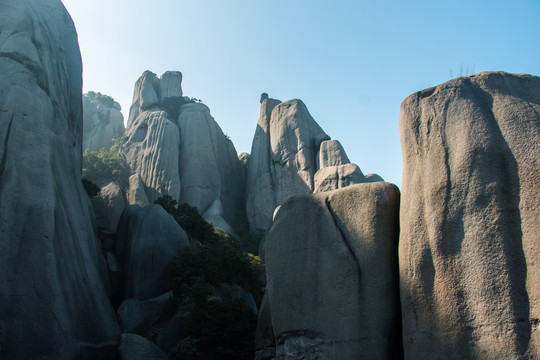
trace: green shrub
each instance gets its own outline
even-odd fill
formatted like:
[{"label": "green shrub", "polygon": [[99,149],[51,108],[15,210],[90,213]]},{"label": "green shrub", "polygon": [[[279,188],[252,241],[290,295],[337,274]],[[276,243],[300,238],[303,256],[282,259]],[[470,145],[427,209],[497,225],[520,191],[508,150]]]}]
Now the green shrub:
[{"label": "green shrub", "polygon": [[259,257],[245,252],[238,240],[219,229],[214,229],[200,214],[198,209],[187,204],[178,205],[169,195],[155,201],[166,209],[184,229],[192,242],[193,246],[184,248],[180,254],[169,266],[169,275],[165,282],[167,288],[173,290],[178,306],[178,311],[183,313],[182,334],[178,346],[171,350],[171,358],[188,347],[181,341],[188,338],[196,340],[197,352],[203,356],[211,356],[221,359],[252,359],[254,355],[254,339],[257,321],[257,316],[243,299],[236,299],[222,291],[221,299],[217,295],[222,287],[235,288],[252,293],[258,305],[262,299],[264,284],[260,277],[264,270]]},{"label": "green shrub", "polygon": [[102,148],[99,152],[95,152],[88,150],[83,154],[83,159],[82,178],[90,181],[101,186],[105,185],[113,181],[117,182],[124,191],[128,186],[128,170],[121,157],[117,155],[118,144],[111,146],[111,150],[106,150]]},{"label": "green shrub", "polygon": [[113,106],[115,102],[113,98],[107,95],[103,94],[99,92],[90,91],[85,94],[89,99],[97,101],[107,106],[108,107],[113,107]]}]

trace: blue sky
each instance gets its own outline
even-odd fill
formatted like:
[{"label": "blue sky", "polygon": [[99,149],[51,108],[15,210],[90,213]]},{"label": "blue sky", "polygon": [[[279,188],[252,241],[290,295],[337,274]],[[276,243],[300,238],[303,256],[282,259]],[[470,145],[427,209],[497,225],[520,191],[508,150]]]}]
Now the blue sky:
[{"label": "blue sky", "polygon": [[365,174],[374,172],[399,186],[401,182],[402,161],[398,127],[400,103],[411,93],[445,82],[455,76],[494,70],[540,75],[540,0],[498,1],[378,1],[230,0],[152,0],[62,0],[76,24],[83,60],[84,91],[97,91],[110,95],[121,104],[125,119],[131,102],[134,83],[144,70],[150,70],[160,75],[169,69],[183,72],[184,95],[202,99],[224,131],[231,137],[238,152],[249,152],[259,113],[259,97],[262,91],[279,100],[302,99],[315,119],[328,134],[342,143],[352,162],[357,163]]}]

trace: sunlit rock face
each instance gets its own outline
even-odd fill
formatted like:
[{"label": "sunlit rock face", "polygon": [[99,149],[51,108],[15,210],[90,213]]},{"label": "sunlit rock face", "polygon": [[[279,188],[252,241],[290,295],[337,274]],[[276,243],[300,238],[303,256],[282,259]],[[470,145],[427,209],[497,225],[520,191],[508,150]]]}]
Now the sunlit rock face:
[{"label": "sunlit rock face", "polygon": [[458,78],[436,87],[413,94],[402,103],[400,125],[404,163],[401,213],[400,272],[405,355],[406,359],[466,359],[519,359],[540,357],[538,325],[540,297],[539,233],[540,209],[540,78],[528,75],[515,75],[504,73],[482,73],[475,76]]},{"label": "sunlit rock face", "polygon": [[399,232],[398,220],[399,204],[399,190],[392,184],[380,182],[354,185],[342,189],[310,195],[295,196],[286,201],[280,208],[266,238],[267,299],[263,300],[257,333],[257,359],[300,359],[396,359],[401,357],[401,346],[397,252]]},{"label": "sunlit rock face", "polygon": [[103,148],[107,150],[113,145],[113,139],[119,138],[123,136],[125,131],[124,127],[123,118],[120,105],[111,98],[103,95],[90,93],[83,96],[83,117],[84,121],[83,136],[83,150],[98,151]]},{"label": "sunlit rock face", "polygon": [[280,205],[290,196],[315,192],[328,191],[367,181],[357,164],[351,164],[341,144],[335,140],[331,140],[312,117],[304,103],[296,99],[282,103],[263,94],[261,98],[261,110],[247,166],[246,203],[246,210],[251,230],[268,229],[272,222],[272,216],[276,207]]},{"label": "sunlit rock face", "polygon": [[130,182],[134,187],[128,191],[129,202],[152,203],[161,196],[168,195],[180,203],[186,202],[198,208],[205,218],[218,226],[231,233],[244,213],[245,167],[239,158],[231,141],[224,133],[211,115],[208,106],[183,96],[181,85],[182,76],[181,72],[167,72],[159,78],[147,70],[136,83],[123,149],[123,153],[132,175]]},{"label": "sunlit rock face", "polygon": [[0,7],[0,142],[0,359],[115,359],[119,333],[116,318],[108,297],[109,280],[100,245],[96,237],[91,219],[91,206],[81,183],[83,113],[82,108],[82,68],[76,33],[71,18],[59,0],[2,0]]}]

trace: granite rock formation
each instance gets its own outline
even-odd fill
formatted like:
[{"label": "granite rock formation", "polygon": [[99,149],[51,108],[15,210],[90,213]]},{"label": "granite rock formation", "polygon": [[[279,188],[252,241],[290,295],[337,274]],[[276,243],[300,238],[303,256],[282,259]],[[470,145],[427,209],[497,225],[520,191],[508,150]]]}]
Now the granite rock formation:
[{"label": "granite rock formation", "polygon": [[90,92],[83,96],[83,150],[98,151],[102,148],[108,150],[113,144],[113,139],[118,138],[124,135],[124,128],[123,117],[120,105],[111,98],[100,94]]},{"label": "granite rock formation", "polygon": [[124,156],[132,174],[128,198],[129,202],[152,203],[160,196],[168,195],[180,203],[186,202],[195,207],[210,221],[230,232],[243,213],[245,184],[244,168],[231,141],[225,135],[211,115],[208,107],[183,96],[181,86],[182,74],[178,72],[166,72],[159,80],[154,73],[146,71],[136,83],[123,150]]},{"label": "granite rock formation", "polygon": [[[266,239],[266,259],[268,308],[262,307],[260,319],[267,319],[259,324],[258,341],[260,358],[266,358],[273,345],[270,332],[274,332],[276,358],[302,359],[306,358],[325,359],[357,359],[359,355],[371,359],[386,359],[399,358],[401,354],[397,251],[399,231],[398,221],[399,201],[399,190],[392,184],[380,182],[350,186],[344,189],[317,194],[295,196],[286,201],[280,209]],[[272,321],[268,324],[268,315]]]},{"label": "granite rock formation", "polygon": [[282,103],[263,94],[261,98],[261,110],[247,166],[246,201],[246,209],[251,231],[254,232],[260,229],[266,230],[271,226],[274,210],[290,196],[332,190],[367,181],[357,165],[351,164],[341,144],[335,140],[331,140],[311,116],[304,103],[296,99]]},{"label": "granite rock formation", "polygon": [[514,75],[497,72],[458,78],[438,86],[410,95],[401,105],[400,129],[404,160],[401,214],[400,271],[405,354],[406,359],[447,359],[464,358],[487,359],[513,359],[540,358],[538,322],[540,315],[540,250],[538,246],[540,227],[540,78],[528,75]]},{"label": "granite rock formation", "polygon": [[115,359],[119,331],[108,295],[107,285],[109,281],[106,265],[91,220],[91,205],[81,183],[83,113],[82,108],[82,67],[75,29],[71,18],[59,0],[3,0],[0,5],[0,137],[0,276],[0,358],[5,359]]},{"label": "granite rock formation", "polygon": [[164,293],[163,281],[166,277],[169,264],[181,251],[184,247],[189,245],[189,241],[185,232],[160,205],[152,205],[140,208],[137,204],[126,207],[119,222],[116,241],[114,246],[113,253],[118,259],[122,267],[123,286],[122,293],[122,299],[131,298],[141,300],[145,300],[156,297]]}]

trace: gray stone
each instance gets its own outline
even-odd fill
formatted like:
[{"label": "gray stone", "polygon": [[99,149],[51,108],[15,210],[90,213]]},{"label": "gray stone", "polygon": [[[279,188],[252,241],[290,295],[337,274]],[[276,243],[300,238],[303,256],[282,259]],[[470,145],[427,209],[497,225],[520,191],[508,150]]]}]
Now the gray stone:
[{"label": "gray stone", "polygon": [[171,291],[158,297],[142,301],[137,299],[127,299],[122,302],[117,311],[118,319],[123,332],[132,333],[143,335],[149,327],[157,322],[168,303],[173,297],[172,291]]},{"label": "gray stone", "polygon": [[115,182],[112,182],[102,188],[97,197],[96,201],[100,203],[99,209],[101,210],[99,214],[96,214],[98,222],[98,226],[103,228],[110,232],[115,233],[117,228],[118,222],[123,211],[127,204],[124,194],[119,185]]},{"label": "gray stone", "polygon": [[139,173],[137,173],[129,177],[129,189],[127,199],[129,205],[138,205],[142,207],[150,205],[150,203],[146,194],[145,188]]},{"label": "gray stone", "polygon": [[345,151],[342,146],[340,142],[336,140],[327,140],[322,142],[319,151],[317,159],[317,168],[319,169],[331,166],[338,166],[350,163]]},{"label": "gray stone", "polygon": [[121,335],[120,344],[118,351],[119,360],[165,360],[168,358],[166,353],[155,344],[143,337],[135,334],[125,333]]},{"label": "gray stone", "polygon": [[374,173],[370,173],[365,176],[365,182],[381,182],[385,180],[380,176],[379,175]]},{"label": "gray stone", "polygon": [[232,235],[236,237],[237,235],[234,230],[227,222],[224,218],[224,210],[220,199],[216,199],[203,215],[202,215],[205,220],[212,224],[215,228],[219,228],[223,230],[227,233]]},{"label": "gray stone", "polygon": [[281,101],[274,99],[262,99],[260,114],[253,141],[250,156],[248,160],[246,184],[246,211],[250,226],[250,230],[254,232],[258,229],[268,229],[271,223],[271,217],[274,210],[277,205],[274,195],[274,188],[272,175],[270,171],[271,158],[270,137],[270,120],[272,111]]},{"label": "gray stone", "polygon": [[317,170],[316,158],[321,143],[329,138],[311,116],[303,102],[296,99],[281,103],[277,100],[267,99],[261,103],[261,112],[251,151],[248,167],[246,210],[251,230],[266,229],[271,225],[273,210],[291,195],[311,193],[314,189],[314,182],[313,177]]},{"label": "gray stone", "polygon": [[139,115],[143,111],[153,108],[159,104],[159,99],[158,95],[159,89],[159,80],[153,72],[146,70],[135,83],[133,97],[128,119],[127,127],[130,127],[131,125]]},{"label": "gray stone", "polygon": [[540,78],[528,75],[515,75],[498,72],[459,78],[409,96],[401,105],[400,129],[404,162],[401,212],[400,271],[405,354],[406,359],[431,359],[435,353],[438,359],[535,359],[540,358],[538,322],[540,315],[540,249],[538,245],[540,226]]},{"label": "gray stone", "polygon": [[324,167],[317,171],[314,177],[314,192],[321,192],[339,189],[351,185],[366,182],[365,178],[359,167],[356,164],[348,163],[344,165]]},{"label": "gray stone", "polygon": [[159,95],[160,103],[163,103],[163,101],[172,98],[180,98],[183,94],[181,85],[182,81],[182,73],[178,71],[167,71],[161,76],[159,84]]},{"label": "gray stone", "polygon": [[81,184],[82,150],[82,67],[76,32],[71,18],[59,0],[2,0],[0,4],[0,197],[0,358],[5,359],[63,359],[86,358],[113,359],[116,355],[116,346],[119,332],[114,313],[108,297],[108,277],[106,265],[91,220],[91,205]]},{"label": "gray stone", "polygon": [[164,292],[162,283],[167,274],[167,269],[170,263],[189,242],[186,233],[160,205],[153,205],[142,208],[136,205],[131,205],[126,208],[120,219],[114,253],[122,263],[123,273],[123,298],[131,298],[144,300],[156,297]]},{"label": "gray stone", "polygon": [[125,131],[120,105],[116,102],[110,103],[84,94],[83,101],[83,150],[98,151],[102,148],[108,150],[113,144],[113,139],[123,136]]},{"label": "gray stone", "polygon": [[270,305],[268,299],[268,293],[265,293],[261,305],[258,318],[255,341],[256,355],[255,360],[270,360],[275,358],[276,354],[276,343],[272,323],[272,318]]},{"label": "gray stone", "polygon": [[131,174],[139,174],[145,188],[148,200],[151,204],[158,198],[165,195],[171,196],[174,200],[178,200],[180,196],[180,180],[178,167],[180,140],[179,130],[175,123],[170,121],[166,112],[159,110],[155,111],[142,111],[126,130],[126,139],[123,146],[123,153]]},{"label": "gray stone", "polygon": [[399,358],[401,347],[399,313],[399,300],[397,264],[399,191],[396,186],[386,183],[371,183],[355,185],[335,191],[311,195],[300,195],[291,198],[282,205],[267,236],[266,249],[267,292],[271,311],[272,326],[276,340],[276,358],[357,359],[361,356],[370,359],[384,359]]},{"label": "gray stone", "polygon": [[181,136],[180,145],[180,178],[181,182],[180,203],[186,202],[195,207],[203,214],[219,199],[223,208],[223,212],[213,215],[219,215],[233,228],[241,215],[244,204],[244,179],[242,175],[242,168],[233,144],[223,133],[217,122],[213,119],[207,106],[202,103],[182,105],[178,122]]}]

